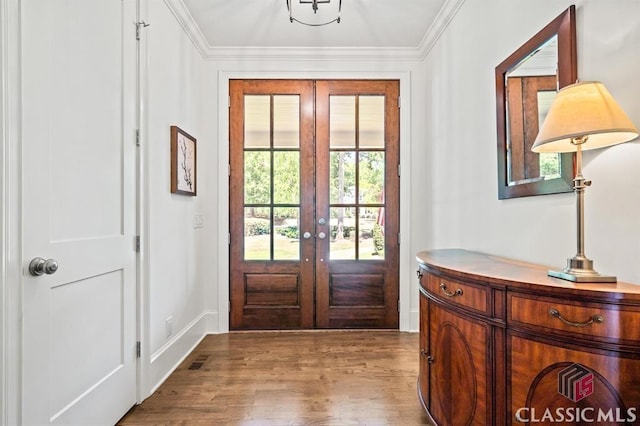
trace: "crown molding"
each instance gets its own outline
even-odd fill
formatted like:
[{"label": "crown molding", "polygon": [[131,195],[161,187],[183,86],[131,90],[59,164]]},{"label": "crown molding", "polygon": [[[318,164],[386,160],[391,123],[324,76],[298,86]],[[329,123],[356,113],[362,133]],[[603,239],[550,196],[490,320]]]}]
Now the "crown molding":
[{"label": "crown molding", "polygon": [[435,45],[448,26],[464,3],[466,0],[446,0],[432,24],[425,34],[419,46],[420,56],[419,54],[421,60],[425,59],[428,54]]},{"label": "crown molding", "polygon": [[195,20],[182,0],[164,0],[165,4],[173,14],[197,50],[205,60],[263,59],[280,60],[327,61],[341,60],[364,61],[372,60],[379,61],[392,60],[423,61],[445,30],[465,0],[446,0],[434,21],[417,47],[387,48],[365,47],[366,48],[344,47],[325,48],[321,47],[225,47],[211,46],[208,42]]},{"label": "crown molding", "polygon": [[164,0],[164,2],[168,8],[173,14],[195,47],[202,56],[202,57],[206,59],[206,52],[211,49],[204,35],[186,6],[182,0]]}]

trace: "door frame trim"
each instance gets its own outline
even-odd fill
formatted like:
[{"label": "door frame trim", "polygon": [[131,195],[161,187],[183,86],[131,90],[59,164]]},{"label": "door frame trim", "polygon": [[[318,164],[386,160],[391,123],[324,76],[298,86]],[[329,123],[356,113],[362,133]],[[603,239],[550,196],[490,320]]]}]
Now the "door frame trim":
[{"label": "door frame trim", "polygon": [[410,178],[411,150],[411,71],[383,72],[277,72],[247,71],[218,71],[218,141],[222,141],[218,145],[218,233],[218,294],[218,333],[229,332],[230,281],[229,274],[229,264],[230,254],[228,241],[229,227],[229,79],[288,79],[333,80],[345,79],[358,80],[400,80],[400,168],[406,171],[400,181],[400,229],[401,241],[399,259],[400,274],[399,279],[399,331],[416,331],[418,325],[417,320],[412,322],[411,307],[411,291],[413,258],[410,252],[411,244],[410,214],[411,210],[411,182]]},{"label": "door frame trim", "polygon": [[0,187],[0,202],[2,206],[2,222],[0,226],[0,234],[2,238],[2,251],[0,283],[0,296],[2,308],[0,319],[0,350],[2,354],[2,361],[0,365],[0,424],[21,424],[21,361],[22,350],[21,331],[22,281],[22,258],[21,235],[22,222],[21,139],[21,85],[20,0],[3,0],[0,4],[0,19],[2,31],[0,35],[1,115],[2,122],[1,133],[0,171],[3,183]]}]

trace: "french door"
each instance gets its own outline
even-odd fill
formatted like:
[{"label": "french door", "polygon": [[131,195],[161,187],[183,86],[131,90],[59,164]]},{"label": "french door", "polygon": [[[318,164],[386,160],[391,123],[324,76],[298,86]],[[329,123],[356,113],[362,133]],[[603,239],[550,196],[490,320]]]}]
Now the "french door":
[{"label": "french door", "polygon": [[398,328],[399,240],[399,82],[387,80],[317,80],[231,80],[230,85],[230,329]]}]

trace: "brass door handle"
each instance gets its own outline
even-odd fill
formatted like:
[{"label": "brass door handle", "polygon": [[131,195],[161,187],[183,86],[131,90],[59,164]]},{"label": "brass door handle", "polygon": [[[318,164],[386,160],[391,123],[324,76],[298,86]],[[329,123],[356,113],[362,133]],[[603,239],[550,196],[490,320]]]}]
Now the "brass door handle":
[{"label": "brass door handle", "polygon": [[562,317],[562,316],[558,310],[554,308],[550,308],[548,312],[551,316],[556,318],[565,324],[571,326],[580,328],[588,326],[595,323],[604,323],[604,316],[597,314],[592,315],[587,321],[583,322],[574,322],[566,319]]},{"label": "brass door handle", "polygon": [[440,287],[442,291],[446,296],[451,297],[459,296],[463,295],[463,290],[460,288],[457,289],[453,292],[449,292],[445,283],[441,283],[440,286]]}]

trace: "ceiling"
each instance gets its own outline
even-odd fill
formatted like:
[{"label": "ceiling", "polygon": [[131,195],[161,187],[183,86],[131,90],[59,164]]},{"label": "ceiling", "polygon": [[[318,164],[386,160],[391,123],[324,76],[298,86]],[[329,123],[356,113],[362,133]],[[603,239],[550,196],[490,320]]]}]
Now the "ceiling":
[{"label": "ceiling", "polygon": [[[205,56],[215,56],[224,51],[243,49],[263,52],[276,49],[328,49],[349,50],[357,49],[390,51],[423,49],[429,40],[437,37],[464,0],[342,0],[341,22],[322,26],[312,27],[290,22],[286,0],[166,0],[169,6]],[[315,17],[330,20],[334,18],[338,0],[331,0],[331,4],[319,4],[318,13]],[[292,7],[302,8],[307,18],[314,19],[311,4],[299,4],[300,0],[292,0]]]}]

